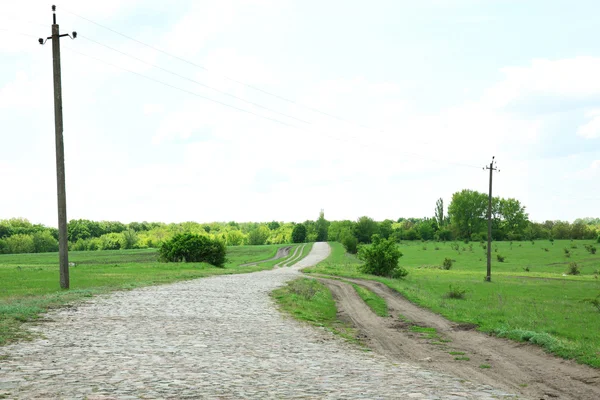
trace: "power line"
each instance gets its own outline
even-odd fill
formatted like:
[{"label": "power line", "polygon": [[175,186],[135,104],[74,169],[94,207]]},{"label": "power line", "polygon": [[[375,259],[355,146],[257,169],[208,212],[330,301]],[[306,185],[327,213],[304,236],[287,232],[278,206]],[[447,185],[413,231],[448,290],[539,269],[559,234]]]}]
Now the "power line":
[{"label": "power line", "polygon": [[[241,108],[211,98],[170,84],[148,76],[117,65],[103,60],[99,58],[80,52],[69,47],[65,47],[66,49],[82,56],[87,57],[101,63],[130,73],[151,81],[194,96],[243,112],[251,114],[260,118],[266,119],[289,127],[298,129],[312,134],[316,133],[334,140],[344,143],[348,143],[347,137],[346,139],[333,136],[323,132],[318,132],[284,122],[274,118],[269,117]],[[421,158],[461,167],[474,168],[480,169],[480,167],[462,163],[433,158],[429,156],[413,152],[404,151],[400,151],[395,154],[403,154],[415,156]],[[375,146],[379,143],[370,143],[368,144],[362,144],[362,148]]]},{"label": "power line", "polygon": [[235,95],[203,83],[175,72],[171,71],[160,66],[146,61],[140,58],[107,45],[90,38],[80,35],[79,37],[87,40],[123,55],[165,72],[196,84],[209,89],[252,105],[285,117],[293,119],[307,124],[311,124],[311,122],[277,111],[265,106],[245,99]]},{"label": "power line", "polygon": [[260,118],[266,119],[283,125],[293,127],[292,125],[277,119],[258,114],[248,110],[228,104],[194,92],[181,88],[159,80],[123,67],[118,66],[95,57],[78,51],[68,47],[65,47],[69,50],[80,55],[93,59],[99,62],[125,71],[162,85],[187,93],[192,95],[236,110],[254,115]]},{"label": "power line", "polygon": [[[307,106],[288,98],[263,89],[228,76],[227,75],[219,74],[225,79],[278,99],[326,116],[354,125],[367,129],[373,129],[366,126],[346,119],[313,107]],[[211,72],[208,68],[186,59],[141,41],[128,35],[124,34],[113,29],[67,9],[63,9],[67,12],[77,17],[104,29],[149,48],[160,53],[168,56],[195,67],[203,70],[207,72]]]}]

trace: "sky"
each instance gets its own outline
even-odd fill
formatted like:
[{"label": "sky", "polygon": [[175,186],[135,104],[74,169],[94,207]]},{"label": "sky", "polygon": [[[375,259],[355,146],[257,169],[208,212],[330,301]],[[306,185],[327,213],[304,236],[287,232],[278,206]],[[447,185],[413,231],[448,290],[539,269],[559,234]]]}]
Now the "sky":
[{"label": "sky", "polygon": [[[61,50],[68,219],[181,222],[186,221],[302,221],[316,218],[322,208],[328,220],[355,219],[366,214],[376,220],[433,216],[436,199],[443,198],[446,208],[455,192],[466,189],[488,192],[489,172],[482,169],[495,156],[500,172],[493,175],[493,195],[520,200],[534,221],[599,217],[600,185],[600,46],[597,23],[598,1],[568,0],[236,0],[204,1],[106,0],[101,2],[57,0],[57,19],[62,33],[77,31],[77,39],[61,38]],[[51,2],[0,0],[0,179],[0,219],[18,217],[57,227],[52,60],[52,41],[40,47],[37,38],[51,36]]]}]

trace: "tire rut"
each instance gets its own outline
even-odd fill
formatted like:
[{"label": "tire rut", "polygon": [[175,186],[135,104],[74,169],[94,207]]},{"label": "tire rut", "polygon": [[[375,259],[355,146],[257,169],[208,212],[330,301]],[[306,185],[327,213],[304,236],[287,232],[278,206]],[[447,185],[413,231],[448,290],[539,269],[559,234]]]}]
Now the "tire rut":
[{"label": "tire rut", "polygon": [[[411,303],[400,294],[379,282],[357,279],[334,280],[318,276],[331,290],[339,309],[339,316],[357,327],[363,340],[373,350],[399,362],[411,361],[423,364],[430,368],[449,373],[465,379],[520,393],[525,396],[538,399],[595,400],[600,398],[600,374],[597,370],[549,355],[539,347],[498,338],[474,330],[474,325],[453,323],[437,314]],[[391,317],[386,318],[378,317],[362,300],[348,281],[367,288],[386,300]],[[410,331],[414,325],[436,329],[439,338],[424,339],[422,334]],[[469,361],[456,361],[449,351],[464,352]],[[409,321],[397,319],[399,313]],[[485,364],[492,368],[479,368]],[[441,344],[439,339],[449,341]]]}]

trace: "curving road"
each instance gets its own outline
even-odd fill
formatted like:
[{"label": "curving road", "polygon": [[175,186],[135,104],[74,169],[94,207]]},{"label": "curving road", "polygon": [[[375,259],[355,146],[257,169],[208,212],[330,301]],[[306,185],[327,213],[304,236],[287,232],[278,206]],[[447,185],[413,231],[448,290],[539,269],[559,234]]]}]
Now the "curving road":
[{"label": "curving road", "polygon": [[221,276],[115,293],[95,298],[87,303],[49,313],[46,318],[53,321],[32,327],[45,338],[0,348],[0,398],[37,399],[195,399],[199,398],[230,399],[301,399],[324,398],[365,399],[486,399],[511,397],[490,387],[476,385],[410,364],[393,364],[384,357],[364,351],[328,333],[303,324],[282,315],[269,296],[269,292],[298,276],[301,268],[315,264],[328,256],[330,249],[326,243],[316,243],[308,257],[291,267],[249,274]]}]

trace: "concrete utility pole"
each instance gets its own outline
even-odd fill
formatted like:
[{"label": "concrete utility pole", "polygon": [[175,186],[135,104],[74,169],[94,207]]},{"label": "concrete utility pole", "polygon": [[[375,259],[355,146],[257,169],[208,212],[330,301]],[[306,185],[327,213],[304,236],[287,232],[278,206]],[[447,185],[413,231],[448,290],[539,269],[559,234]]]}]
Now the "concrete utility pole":
[{"label": "concrete utility pole", "polygon": [[487,274],[485,278],[485,282],[491,282],[491,253],[492,231],[492,183],[493,171],[498,170],[496,171],[500,172],[494,165],[495,161],[494,160],[495,156],[493,156],[491,164],[483,169],[487,169],[490,171],[489,180],[489,189],[488,210],[487,214],[488,224],[488,229],[487,252]]},{"label": "concrete utility pole", "polygon": [[54,89],[55,131],[56,153],[57,189],[58,207],[59,243],[60,287],[64,289],[69,289],[68,239],[67,232],[66,193],[64,155],[63,130],[62,99],[61,73],[60,50],[60,37],[68,36],[75,40],[77,33],[73,31],[72,35],[59,33],[59,26],[56,21],[56,6],[52,5],[53,14],[52,35],[45,40],[40,37],[39,42],[42,46],[48,40],[52,40]]}]

